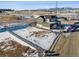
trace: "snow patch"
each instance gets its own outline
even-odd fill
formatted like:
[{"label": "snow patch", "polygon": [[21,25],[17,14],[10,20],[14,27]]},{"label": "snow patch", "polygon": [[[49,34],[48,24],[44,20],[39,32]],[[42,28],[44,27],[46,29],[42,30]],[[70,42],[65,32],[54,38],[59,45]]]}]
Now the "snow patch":
[{"label": "snow patch", "polygon": [[[46,36],[42,37],[35,37],[35,35],[31,35],[35,32],[40,32],[38,31],[42,32],[40,31],[46,31],[44,30],[33,27],[27,27],[27,28],[14,31],[14,33],[15,33],[20,36],[24,38],[29,41],[30,41],[35,44],[43,48],[44,49],[48,50],[52,44],[54,40],[57,36],[58,34],[57,33],[49,32],[48,32],[44,34]],[[42,34],[41,33],[41,35],[42,35]]]},{"label": "snow patch", "polygon": [[1,32],[0,35],[0,42],[6,42],[7,45],[8,43],[7,42],[11,40],[13,40],[23,45],[24,46],[28,46],[33,49],[35,50],[35,48],[34,48],[28,44],[21,40],[16,37],[8,32],[8,31],[4,32]]}]

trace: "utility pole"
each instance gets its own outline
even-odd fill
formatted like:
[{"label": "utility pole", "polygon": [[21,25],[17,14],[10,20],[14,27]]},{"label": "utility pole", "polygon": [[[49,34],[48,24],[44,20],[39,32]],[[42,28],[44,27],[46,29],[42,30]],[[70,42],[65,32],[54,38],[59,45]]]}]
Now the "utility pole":
[{"label": "utility pole", "polygon": [[58,10],[57,5],[57,0],[56,3],[56,17],[57,15],[57,10],[58,12],[57,8]]}]

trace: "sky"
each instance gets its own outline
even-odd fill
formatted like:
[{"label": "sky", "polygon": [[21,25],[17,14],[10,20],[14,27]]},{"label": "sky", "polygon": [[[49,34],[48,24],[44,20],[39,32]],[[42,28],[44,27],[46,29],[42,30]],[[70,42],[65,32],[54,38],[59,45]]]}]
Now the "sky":
[{"label": "sky", "polygon": [[[22,10],[29,9],[27,10],[34,9],[32,10],[37,9],[42,9],[47,8],[45,9],[51,8],[55,8],[56,6],[56,1],[0,1],[0,9],[8,9],[9,7],[9,9]],[[75,8],[79,7],[79,1],[58,1],[57,4],[58,2],[57,7],[71,7]]]}]

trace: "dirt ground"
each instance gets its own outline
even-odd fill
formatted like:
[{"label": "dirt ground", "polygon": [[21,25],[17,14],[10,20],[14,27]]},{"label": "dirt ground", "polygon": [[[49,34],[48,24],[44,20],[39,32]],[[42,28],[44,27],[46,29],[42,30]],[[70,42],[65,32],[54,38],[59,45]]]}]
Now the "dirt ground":
[{"label": "dirt ground", "polygon": [[[34,21],[30,18],[24,18],[20,16],[12,15],[0,15],[0,25],[4,25],[12,23],[24,23],[28,22],[26,23],[32,22]],[[18,19],[19,19],[19,20],[18,21]]]},{"label": "dirt ground", "polygon": [[[7,57],[5,56],[12,57],[16,57],[20,56],[18,57],[25,56],[21,53],[25,53],[30,49],[32,53],[34,50],[28,47],[24,46],[23,46],[20,44],[16,42],[11,40],[12,41],[4,42],[0,42],[0,57]],[[30,54],[30,53],[29,52],[29,54]]]},{"label": "dirt ground", "polygon": [[27,46],[24,46],[12,40],[9,41],[5,42],[7,41],[0,42],[0,57],[35,57],[33,56],[39,57],[43,56],[41,53]]},{"label": "dirt ground", "polygon": [[[79,32],[72,32],[74,33],[69,33],[71,34],[67,36],[67,35],[66,33],[64,37],[64,35],[62,36],[57,44],[56,48],[54,50],[60,54],[59,56],[62,57],[79,57]],[[61,42],[60,43],[60,41],[61,41]]]}]

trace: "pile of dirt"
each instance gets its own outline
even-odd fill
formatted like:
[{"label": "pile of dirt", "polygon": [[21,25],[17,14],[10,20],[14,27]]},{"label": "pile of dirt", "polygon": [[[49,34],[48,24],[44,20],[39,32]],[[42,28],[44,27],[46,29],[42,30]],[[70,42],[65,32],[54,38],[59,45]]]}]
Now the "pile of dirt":
[{"label": "pile of dirt", "polygon": [[32,36],[39,37],[48,37],[47,33],[48,34],[51,32],[43,31],[37,31],[39,32],[34,32],[30,35]]}]

